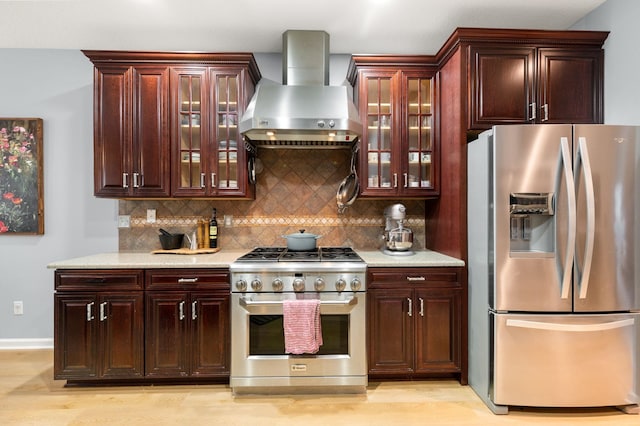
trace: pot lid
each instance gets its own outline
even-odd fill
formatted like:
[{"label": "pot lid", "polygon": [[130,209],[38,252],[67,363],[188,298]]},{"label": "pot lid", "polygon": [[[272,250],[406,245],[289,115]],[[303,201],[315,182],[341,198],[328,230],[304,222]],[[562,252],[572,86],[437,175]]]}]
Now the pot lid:
[{"label": "pot lid", "polygon": [[287,235],[283,235],[284,238],[294,238],[298,239],[305,238],[303,239],[314,238],[320,238],[320,236],[318,235],[306,233],[304,229],[300,229],[298,233],[289,234]]}]

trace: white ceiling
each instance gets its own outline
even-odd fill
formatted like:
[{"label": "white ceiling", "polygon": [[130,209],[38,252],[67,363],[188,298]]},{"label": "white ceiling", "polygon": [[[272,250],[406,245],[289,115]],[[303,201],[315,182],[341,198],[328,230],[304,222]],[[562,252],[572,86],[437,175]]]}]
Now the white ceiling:
[{"label": "white ceiling", "polygon": [[487,27],[508,28],[567,29],[606,0],[13,0],[0,0],[0,48],[35,48],[199,51],[220,52],[230,51],[247,52],[281,52],[282,33],[288,29],[328,31],[330,38],[330,52],[334,54],[349,53],[372,54],[396,53],[401,54],[434,54],[456,27]]}]

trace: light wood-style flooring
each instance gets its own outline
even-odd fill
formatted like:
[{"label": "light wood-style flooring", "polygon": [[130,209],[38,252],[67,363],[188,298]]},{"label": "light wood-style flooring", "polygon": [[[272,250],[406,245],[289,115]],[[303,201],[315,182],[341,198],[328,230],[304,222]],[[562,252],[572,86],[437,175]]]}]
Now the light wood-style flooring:
[{"label": "light wood-style flooring", "polygon": [[64,381],[53,381],[53,355],[51,350],[0,350],[0,425],[127,425],[299,425],[303,426],[322,425],[449,425],[453,426],[482,425],[640,425],[640,416],[625,414],[613,408],[568,410],[514,409],[506,416],[494,416],[469,387],[450,380],[395,382],[371,382],[366,395],[298,396],[248,396],[234,397],[227,385],[88,387],[90,388],[64,387]]}]

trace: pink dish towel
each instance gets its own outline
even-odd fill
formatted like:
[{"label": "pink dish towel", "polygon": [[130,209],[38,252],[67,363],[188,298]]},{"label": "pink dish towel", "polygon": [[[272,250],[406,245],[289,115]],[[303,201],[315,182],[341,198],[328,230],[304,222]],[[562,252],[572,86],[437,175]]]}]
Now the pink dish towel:
[{"label": "pink dish towel", "polygon": [[293,354],[302,354],[306,353],[313,354],[318,352],[320,346],[323,344],[320,317],[320,300],[316,299],[302,299],[298,300],[283,300],[283,320],[285,344],[285,352]]}]

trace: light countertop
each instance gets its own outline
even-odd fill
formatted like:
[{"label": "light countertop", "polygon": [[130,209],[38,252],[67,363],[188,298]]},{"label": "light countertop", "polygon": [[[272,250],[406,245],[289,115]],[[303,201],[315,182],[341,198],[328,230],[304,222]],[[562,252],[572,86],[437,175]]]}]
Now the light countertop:
[{"label": "light countertop", "polygon": [[[168,268],[226,268],[236,259],[251,249],[229,250],[223,250],[213,254],[184,255],[172,254],[153,254],[146,252],[122,252],[104,253],[53,262],[46,266],[51,269],[125,269]],[[457,267],[464,266],[464,261],[434,251],[426,250],[417,251],[413,256],[393,256],[387,255],[378,250],[356,250],[369,267]]]}]

